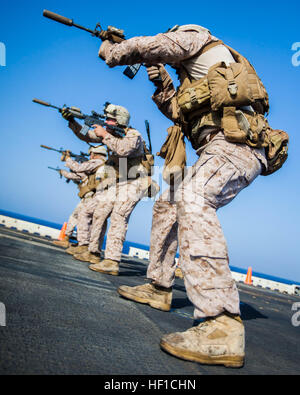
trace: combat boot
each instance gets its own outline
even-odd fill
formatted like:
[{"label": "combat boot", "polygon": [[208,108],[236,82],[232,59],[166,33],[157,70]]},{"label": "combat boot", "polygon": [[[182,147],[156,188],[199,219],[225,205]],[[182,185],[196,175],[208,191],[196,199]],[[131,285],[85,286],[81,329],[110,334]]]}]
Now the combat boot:
[{"label": "combat boot", "polygon": [[64,248],[68,248],[70,244],[69,241],[69,237],[67,236],[65,236],[63,240],[57,240],[53,241],[53,244]]},{"label": "combat boot", "polygon": [[96,264],[90,265],[89,267],[91,270],[106,274],[113,275],[117,276],[119,273],[119,262],[109,259],[105,259]]},{"label": "combat boot", "polygon": [[118,289],[118,293],[122,296],[126,298],[140,303],[147,304],[156,309],[164,311],[168,311],[171,309],[172,297],[172,288],[164,288],[150,283],[139,286],[132,287],[126,286],[120,286]]},{"label": "combat boot", "polygon": [[86,262],[90,262],[94,264],[96,264],[100,262],[100,253],[93,253],[87,250],[82,253],[76,253],[73,257],[78,260]]},{"label": "combat boot", "polygon": [[79,246],[80,245],[73,247],[74,246],[70,246],[66,251],[67,253],[72,255],[75,254],[79,254],[84,252],[87,251],[88,247],[88,245],[83,245]]},{"label": "combat boot", "polygon": [[162,337],[160,344],[162,349],[175,356],[189,361],[193,361],[204,364],[215,365],[224,365],[227,367],[233,367],[238,368],[243,366],[245,354],[245,335],[243,322],[239,316],[234,316],[226,313],[213,318],[208,319],[197,326],[190,329],[184,332],[171,333]]}]

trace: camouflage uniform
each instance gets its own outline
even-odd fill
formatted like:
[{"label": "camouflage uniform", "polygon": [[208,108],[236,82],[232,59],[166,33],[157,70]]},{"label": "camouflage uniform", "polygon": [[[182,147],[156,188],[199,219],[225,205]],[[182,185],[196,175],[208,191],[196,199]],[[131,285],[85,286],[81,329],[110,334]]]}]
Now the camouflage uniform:
[{"label": "camouflage uniform", "polygon": [[[72,234],[74,230],[78,223],[78,216],[80,212],[82,205],[82,200],[80,200],[80,201],[70,216],[68,220],[67,227],[65,233],[66,237],[71,237]],[[85,175],[79,175],[75,173],[67,171],[63,169],[62,171],[61,169],[61,175],[66,178],[66,179],[71,180],[77,183],[81,182],[81,181],[84,176]]]},{"label": "camouflage uniform", "polygon": [[[120,167],[120,180],[112,185],[105,188],[101,185],[97,191],[94,199],[87,209],[90,216],[93,212],[91,235],[90,237],[89,250],[92,254],[99,251],[99,240],[101,237],[101,230],[110,215],[110,226],[107,235],[105,255],[105,259],[109,259],[120,262],[121,255],[131,213],[136,205],[144,195],[146,174],[144,168],[140,166],[137,169],[141,176],[136,179],[135,174],[128,174],[133,178],[126,180],[127,172],[122,173],[122,164]],[[80,134],[81,126],[72,120],[68,125],[78,137],[84,141],[96,143],[103,142],[114,155],[119,160],[126,166],[126,158],[133,159],[144,155],[144,143],[141,134],[136,130],[132,129],[128,129],[124,138],[118,138],[109,134],[102,140],[97,137],[93,130],[89,130],[88,134],[84,136]],[[93,203],[95,198],[98,203]]]},{"label": "camouflage uniform", "polygon": [[[76,224],[77,226],[77,238],[79,245],[85,245],[89,243],[91,225],[87,217],[86,211],[86,207],[89,207],[93,200],[94,192],[88,192],[81,200],[76,208],[75,213],[77,220]],[[88,176],[94,172],[98,167],[103,165],[106,159],[104,157],[97,159],[92,159],[83,163],[79,163],[69,158],[66,161],[66,166],[70,168],[71,172],[68,174],[78,174],[82,182],[82,186],[86,185],[88,180]],[[68,232],[68,226],[67,229]]]},{"label": "camouflage uniform", "polygon": [[176,265],[175,260],[178,244],[178,230],[176,202],[170,195],[170,189],[167,189],[154,204],[153,211],[150,246],[149,267],[148,265],[147,278],[151,279],[156,284],[166,288],[172,287],[174,283]]},{"label": "camouflage uniform", "polygon": [[[121,178],[119,182],[111,186],[103,192],[96,193],[96,198],[98,201],[93,217],[93,222],[89,247],[89,252],[97,252],[101,227],[110,215],[110,226],[107,235],[105,255],[105,259],[109,259],[120,262],[121,255],[131,213],[136,205],[144,194],[143,176],[134,179],[125,180]],[[109,134],[103,139],[103,143],[116,155],[120,158],[133,158],[142,156],[144,152],[142,137],[138,131],[130,129],[124,138],[117,138]]]},{"label": "camouflage uniform", "polygon": [[[233,314],[240,314],[238,291],[230,272],[226,242],[216,214],[217,209],[229,203],[241,190],[247,186],[261,173],[263,166],[267,166],[264,150],[253,149],[243,144],[233,144],[226,141],[223,134],[220,130],[204,124],[200,132],[207,140],[197,152],[200,157],[196,163],[189,171],[176,195],[177,217],[179,227],[178,236],[182,268],[187,294],[195,307],[194,314],[195,318],[213,317],[226,311]],[[155,65],[162,63],[174,66],[184,65],[189,74],[196,80],[204,76],[211,65],[223,60],[223,54],[226,50],[222,45],[220,58],[214,49],[213,60],[205,56],[206,61],[202,62],[203,58],[196,56],[206,44],[218,40],[210,34],[208,30],[203,28],[203,32],[189,31],[182,31],[159,34],[153,37],[135,37],[116,45],[106,40],[100,47],[99,56],[104,58],[110,67],[140,63]],[[177,91],[169,84],[165,92],[158,92],[155,101],[165,115],[172,119],[172,110],[170,101]],[[226,55],[226,60],[231,58],[227,51]],[[174,277],[169,272],[169,278]]]}]

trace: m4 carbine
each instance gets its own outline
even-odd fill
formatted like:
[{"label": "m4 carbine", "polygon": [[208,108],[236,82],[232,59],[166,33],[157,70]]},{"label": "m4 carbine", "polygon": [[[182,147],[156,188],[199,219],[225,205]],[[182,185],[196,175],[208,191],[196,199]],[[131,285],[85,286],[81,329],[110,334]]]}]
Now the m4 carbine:
[{"label": "m4 carbine", "polygon": [[[62,177],[62,176],[60,172],[62,169],[58,168],[59,167],[55,168],[48,166],[49,169],[53,170],[58,172],[60,176],[61,179]],[[72,180],[68,179],[67,178],[66,183],[68,183]]]},{"label": "m4 carbine", "polygon": [[87,115],[82,113],[79,108],[73,107],[68,107],[65,105],[61,108],[53,105],[44,101],[37,99],[33,99],[33,102],[49,107],[57,109],[60,113],[64,110],[68,110],[71,117],[83,120],[84,124],[80,132],[81,134],[86,135],[89,129],[95,124],[100,125],[104,127],[108,126],[114,133],[120,137],[124,137],[125,133],[124,129],[116,126],[108,125],[105,121],[106,118],[105,115],[99,114],[95,111],[91,111],[91,115]]},{"label": "m4 carbine", "polygon": [[[66,150],[60,149],[59,150],[54,148],[43,145],[40,145],[40,147],[46,149],[58,152],[59,153],[64,154],[67,152],[69,152],[70,157],[71,157],[76,161],[80,163],[81,163],[85,162],[89,160],[88,155],[88,154],[82,152],[81,151],[79,155]],[[61,170],[57,168],[58,169],[50,168],[53,170],[59,170],[57,171]]]},{"label": "m4 carbine", "polygon": [[[125,40],[124,31],[120,29],[116,28],[112,26],[108,26],[107,30],[103,30],[100,24],[101,23],[97,23],[94,30],[89,29],[83,26],[76,24],[73,20],[68,18],[52,12],[48,10],[43,10],[43,16],[68,26],[73,26],[82,30],[86,31],[90,33],[94,36],[103,40],[109,40],[115,43],[120,43]],[[142,64],[135,64],[133,65],[127,66],[123,73],[129,78],[133,79],[139,70]],[[157,77],[156,81],[160,81],[161,79]]]}]

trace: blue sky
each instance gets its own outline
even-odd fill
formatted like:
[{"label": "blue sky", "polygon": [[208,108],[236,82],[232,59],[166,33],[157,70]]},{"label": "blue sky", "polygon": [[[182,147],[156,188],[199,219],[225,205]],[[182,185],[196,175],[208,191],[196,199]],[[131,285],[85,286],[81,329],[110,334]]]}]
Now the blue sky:
[{"label": "blue sky", "polygon": [[[153,87],[142,69],[132,82],[122,74],[123,67],[110,69],[97,56],[100,41],[81,31],[49,20],[42,16],[43,9],[48,9],[74,19],[77,23],[92,28],[99,22],[105,27],[113,25],[124,29],[127,37],[139,35],[152,35],[166,30],[176,24],[200,24],[210,29],[212,33],[242,53],[253,63],[269,92],[271,105],[269,120],[272,127],[288,131],[291,140],[288,161],[279,172],[269,177],[260,177],[228,206],[221,209],[218,214],[228,243],[231,265],[243,268],[252,266],[255,271],[300,281],[300,263],[298,246],[300,242],[300,225],[299,194],[300,190],[299,97],[300,67],[292,66],[292,44],[300,42],[299,19],[300,6],[298,1],[252,1],[250,7],[249,2],[231,1],[229,7],[226,2],[215,0],[211,8],[211,3],[193,2],[185,9],[181,1],[126,2],[117,0],[113,2],[85,1],[30,1],[1,2],[0,23],[0,41],[6,45],[6,67],[0,67],[0,113],[1,117],[0,136],[1,148],[0,165],[0,208],[58,223],[65,222],[78,201],[76,187],[60,180],[55,172],[51,172],[47,167],[61,165],[57,154],[40,149],[40,144],[68,148],[75,152],[87,151],[87,145],[76,138],[56,111],[32,103],[32,98],[37,97],[60,106],[64,104],[80,107],[85,113],[91,110],[101,111],[106,101],[126,106],[132,115],[131,124],[146,137],[144,119],[150,120],[153,151],[158,152],[164,140],[170,123],[156,108],[151,99]],[[140,202],[132,215],[127,235],[127,240],[149,245],[153,201]],[[196,157],[188,142],[188,164],[194,163]],[[162,159],[156,158],[156,165],[162,165]]]}]

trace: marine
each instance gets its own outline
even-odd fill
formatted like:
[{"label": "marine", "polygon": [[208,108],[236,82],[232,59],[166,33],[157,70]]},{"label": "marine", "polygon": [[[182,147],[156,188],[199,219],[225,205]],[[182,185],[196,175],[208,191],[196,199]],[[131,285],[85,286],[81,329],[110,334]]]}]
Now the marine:
[{"label": "marine", "polygon": [[[163,336],[160,343],[161,348],[173,355],[180,358],[205,364],[217,364],[233,367],[243,367],[245,355],[245,333],[240,311],[238,290],[230,272],[226,241],[216,213],[218,209],[228,204],[260,175],[267,175],[279,169],[286,159],[288,137],[283,132],[271,129],[265,117],[269,109],[268,95],[254,68],[245,58],[212,35],[208,29],[198,25],[175,26],[166,33],[148,37],[137,37],[117,43],[104,39],[98,54],[111,67],[141,63],[151,66],[167,64],[176,69],[181,84],[177,90],[170,83],[163,86],[164,78],[157,82],[158,91],[154,94],[156,103],[161,111],[174,122],[173,138],[169,138],[167,149],[173,154],[178,147],[185,148],[180,133],[190,141],[199,158],[185,176],[176,193],[176,209],[181,266],[188,297],[194,306],[194,318],[205,320],[198,325],[182,333],[178,332]],[[147,283],[148,295],[139,298],[144,304],[146,299],[155,308],[157,300],[160,307],[163,299],[167,306],[170,302],[170,288],[160,288]],[[135,301],[140,290],[135,287],[127,287],[127,297]],[[277,141],[276,149],[272,151],[273,141]],[[178,166],[183,168],[183,161],[179,159]],[[172,146],[172,140],[178,143]]]},{"label": "marine", "polygon": [[[151,183],[149,179],[149,169],[145,160],[145,144],[140,133],[129,126],[130,114],[126,108],[109,103],[104,110],[107,126],[93,125],[94,129],[89,130],[88,134],[84,137],[80,132],[82,126],[70,118],[69,126],[79,138],[87,142],[102,143],[107,146],[109,154],[108,164],[99,171],[107,182],[101,183],[101,190],[97,191],[95,197],[97,202],[88,212],[93,215],[91,232],[88,250],[95,263],[89,266],[92,271],[113,275],[118,275],[121,255],[131,213],[137,204],[146,194]],[[110,226],[107,235],[105,254],[105,259],[101,260],[98,251],[99,240],[101,231],[110,215]],[[124,128],[124,138],[115,136],[113,130],[110,125]]]},{"label": "marine", "polygon": [[[78,214],[77,231],[77,236],[78,246],[68,249],[69,253],[73,254],[86,251],[89,243],[91,230],[91,223],[86,212],[89,207],[93,204],[95,193],[99,183],[96,180],[96,171],[103,166],[107,159],[107,150],[101,145],[89,148],[90,160],[82,163],[79,163],[67,157],[62,157],[62,160],[66,160],[66,166],[70,168],[74,172],[85,175],[80,186],[79,196],[81,197],[83,203]],[[104,235],[99,241],[100,248],[102,246]]]},{"label": "marine", "polygon": [[[67,223],[67,227],[65,232],[65,236],[63,240],[55,240],[54,239],[53,244],[60,246],[67,249],[67,248],[71,246],[69,241],[78,223],[78,215],[82,206],[82,202],[80,199],[80,201],[71,214],[69,218]],[[82,177],[80,175],[73,172],[62,169],[60,171],[59,169],[59,174],[68,180],[72,180],[77,185],[82,181]]]},{"label": "marine", "polygon": [[[69,218],[65,234],[64,240],[54,241],[54,244],[62,246],[66,248],[70,247],[67,252],[73,251],[74,252],[79,249],[85,244],[85,240],[89,238],[90,228],[80,226],[85,220],[83,212],[93,196],[95,191],[90,185],[89,180],[97,170],[100,167],[105,163],[107,154],[105,148],[101,146],[97,146],[95,147],[90,147],[88,152],[90,156],[89,160],[82,163],[79,163],[71,158],[68,151],[65,151],[62,155],[61,159],[70,170],[71,171],[60,170],[60,174],[67,179],[72,180],[77,183],[79,191],[80,202],[79,203]],[[69,240],[76,226],[77,228],[77,237],[78,245],[76,249],[70,245]]]}]

